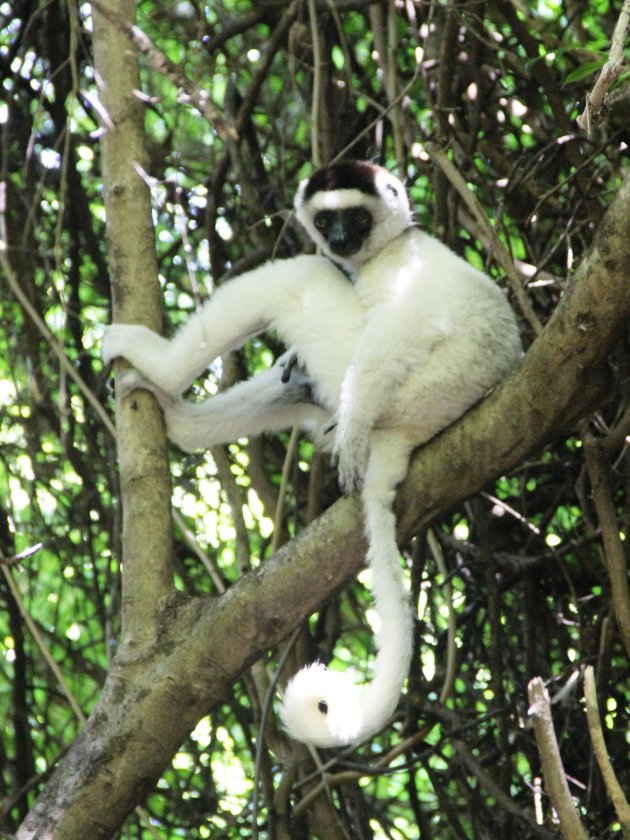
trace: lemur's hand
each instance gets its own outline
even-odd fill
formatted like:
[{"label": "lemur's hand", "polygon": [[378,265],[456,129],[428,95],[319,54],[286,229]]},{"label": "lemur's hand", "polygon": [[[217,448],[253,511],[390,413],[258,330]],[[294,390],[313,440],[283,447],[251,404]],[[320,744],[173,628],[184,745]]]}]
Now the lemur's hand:
[{"label": "lemur's hand", "polygon": [[114,358],[121,357],[128,358],[133,346],[142,341],[146,332],[151,332],[146,327],[139,325],[135,325],[116,323],[106,326],[102,341],[102,355],[104,363],[109,364]]},{"label": "lemur's hand", "polygon": [[178,396],[182,389],[182,363],[172,357],[172,347],[169,341],[143,325],[115,323],[106,328],[102,342],[102,354],[105,365],[118,357],[123,357],[147,379],[164,392]]},{"label": "lemur's hand", "polygon": [[281,381],[286,384],[290,382],[294,368],[297,366],[299,370],[297,353],[292,350],[286,352],[276,360],[275,365],[276,366],[282,369]]}]

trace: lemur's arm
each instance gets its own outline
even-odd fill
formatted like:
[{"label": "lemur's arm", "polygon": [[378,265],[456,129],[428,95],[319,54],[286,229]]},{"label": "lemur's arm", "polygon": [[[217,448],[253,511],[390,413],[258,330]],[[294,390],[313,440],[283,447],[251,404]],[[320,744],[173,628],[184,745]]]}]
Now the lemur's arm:
[{"label": "lemur's arm", "polygon": [[327,270],[337,271],[321,258],[312,256],[301,256],[291,259],[271,262],[229,281],[219,288],[197,313],[192,315],[171,340],[159,336],[144,326],[115,323],[106,329],[103,344],[103,356],[106,363],[119,356],[124,357],[150,381],[168,394],[179,394],[216,358],[240,346],[250,338],[272,327],[282,328],[300,307],[295,298],[304,294],[305,284],[316,282],[319,272]]}]

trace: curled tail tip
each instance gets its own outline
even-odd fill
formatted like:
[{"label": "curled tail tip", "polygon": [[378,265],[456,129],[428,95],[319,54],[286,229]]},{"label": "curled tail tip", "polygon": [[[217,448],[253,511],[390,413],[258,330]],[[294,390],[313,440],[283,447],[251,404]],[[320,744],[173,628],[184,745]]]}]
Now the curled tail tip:
[{"label": "curled tail tip", "polygon": [[289,682],[284,693],[280,714],[284,728],[292,738],[320,748],[344,746],[358,741],[362,735],[363,717],[360,701],[360,690],[342,673],[330,670],[319,661],[300,670]]}]

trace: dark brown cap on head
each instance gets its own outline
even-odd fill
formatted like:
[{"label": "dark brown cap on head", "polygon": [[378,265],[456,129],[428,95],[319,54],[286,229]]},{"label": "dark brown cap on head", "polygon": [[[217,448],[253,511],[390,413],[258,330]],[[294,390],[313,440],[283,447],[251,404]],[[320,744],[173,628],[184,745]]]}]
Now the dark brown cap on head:
[{"label": "dark brown cap on head", "polygon": [[356,189],[368,195],[377,195],[375,180],[375,174],[380,167],[365,161],[343,161],[323,168],[315,172],[308,180],[303,193],[303,200],[306,201],[317,192],[349,189]]}]

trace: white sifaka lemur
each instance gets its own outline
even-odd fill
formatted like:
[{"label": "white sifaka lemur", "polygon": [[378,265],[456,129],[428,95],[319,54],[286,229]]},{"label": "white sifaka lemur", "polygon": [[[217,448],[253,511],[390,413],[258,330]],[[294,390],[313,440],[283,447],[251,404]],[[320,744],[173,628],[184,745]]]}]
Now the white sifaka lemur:
[{"label": "white sifaka lemur", "polygon": [[[373,680],[364,687],[355,686],[348,676],[317,663],[299,671],[284,691],[281,714],[285,729],[295,738],[322,748],[354,743],[380,730],[393,713],[409,669],[412,650],[413,618],[397,548],[393,504],[396,487],[406,475],[411,451],[458,418],[513,369],[522,351],[516,320],[501,290],[486,276],[414,224],[403,184],[385,169],[367,162],[347,161],[325,167],[300,184],[295,201],[297,217],[324,256],[306,255],[269,262],[222,285],[169,341],[141,325],[115,324],[106,329],[103,352],[105,361],[124,356],[141,376],[132,374],[125,388],[142,387],[154,391],[164,411],[169,437],[186,451],[299,425],[310,431],[319,444],[334,451],[342,489],[348,493],[361,487],[375,606],[380,620]],[[180,395],[213,360],[266,330],[273,330],[289,349],[285,361],[197,405],[183,400]]]}]

